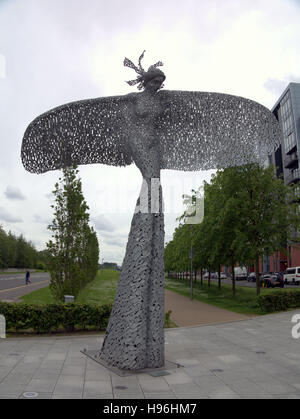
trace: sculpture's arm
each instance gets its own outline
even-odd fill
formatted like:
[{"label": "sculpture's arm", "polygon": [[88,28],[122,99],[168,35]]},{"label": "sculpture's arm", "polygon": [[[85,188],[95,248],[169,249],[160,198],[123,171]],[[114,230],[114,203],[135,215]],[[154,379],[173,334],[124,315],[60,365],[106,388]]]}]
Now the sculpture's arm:
[{"label": "sculpture's arm", "polygon": [[263,163],[269,155],[280,145],[281,133],[277,119],[267,108],[253,101],[239,97],[225,94],[200,92],[176,91],[161,90],[158,94],[164,111],[160,115],[157,121],[157,134],[159,139],[162,169],[184,170],[188,171],[213,169],[246,164],[250,162],[258,162]]},{"label": "sculpture's arm", "polygon": [[23,138],[21,155],[24,166],[30,172],[41,173],[51,170],[59,169],[65,166],[96,163],[119,166],[131,165],[132,160],[124,143],[126,125],[124,119],[124,110],[130,103],[131,99],[127,96],[114,96],[73,102],[53,109],[37,117],[27,128]]}]

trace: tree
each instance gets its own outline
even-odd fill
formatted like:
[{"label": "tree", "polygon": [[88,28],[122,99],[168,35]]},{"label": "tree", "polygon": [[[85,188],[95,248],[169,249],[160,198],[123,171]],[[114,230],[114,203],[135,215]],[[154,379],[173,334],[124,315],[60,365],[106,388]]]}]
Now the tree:
[{"label": "tree", "polygon": [[17,237],[9,231],[8,235],[4,230],[2,226],[0,226],[0,269],[11,268],[36,268],[38,252],[32,242],[27,240],[21,235]]},{"label": "tree", "polygon": [[77,176],[79,170],[75,167],[64,168],[62,177],[55,185],[54,196],[55,194],[54,216],[52,224],[48,227],[52,233],[52,239],[47,244],[49,259],[49,269],[51,277],[50,288],[54,296],[62,302],[65,294],[70,294],[76,297],[81,289],[90,281],[94,279],[98,268],[98,264],[99,248],[96,234],[88,225],[89,220],[88,207],[83,197],[81,180]]},{"label": "tree", "polygon": [[219,201],[219,210],[215,211],[213,218],[220,232],[215,238],[214,247],[219,246],[222,250],[225,261],[231,259],[233,272],[236,261],[245,264],[255,260],[257,284],[257,294],[260,294],[259,267],[259,261],[265,254],[274,252],[284,246],[288,240],[297,240],[294,232],[299,230],[300,223],[298,198],[295,188],[285,185],[282,179],[277,178],[273,167],[265,168],[255,163],[243,166],[230,168],[217,172],[208,188],[206,200],[212,200],[215,206]]},{"label": "tree", "polygon": [[237,176],[232,178],[224,174],[225,171],[219,171],[217,174],[212,176],[211,184],[205,184],[205,213],[204,222],[206,227],[205,232],[206,240],[210,255],[209,256],[210,264],[219,269],[220,264],[230,266],[232,271],[232,292],[235,296],[236,289],[234,268],[239,259],[239,255],[237,246],[238,240],[237,236],[240,218],[238,208],[236,208],[237,202],[235,198],[239,187],[239,180]]},{"label": "tree", "polygon": [[[6,260],[7,266],[12,268],[16,266],[17,254],[17,239],[15,235],[10,231],[9,230],[7,237],[7,258]],[[28,265],[29,268],[32,268],[32,266]]]},{"label": "tree", "polygon": [[0,224],[0,268],[2,269],[6,267],[7,259],[6,253],[7,245],[7,236],[4,230]]},{"label": "tree", "polygon": [[[282,179],[277,178],[273,167],[265,168],[254,163],[239,167],[234,167],[220,170],[213,176],[210,184],[206,184],[204,189],[205,209],[204,219],[200,225],[193,226],[193,236],[194,262],[196,266],[220,271],[220,264],[232,267],[232,290],[235,295],[235,281],[234,268],[237,263],[248,266],[255,262],[257,283],[257,294],[260,294],[259,263],[263,256],[285,248],[287,243],[299,242],[300,221],[299,200],[299,191],[297,187],[286,186]],[[188,269],[188,251],[190,244],[190,237],[187,226],[180,226],[175,231],[172,242],[168,243],[166,250],[167,265],[173,268]],[[197,193],[192,190],[194,201]],[[181,218],[185,218],[185,212]]]}]

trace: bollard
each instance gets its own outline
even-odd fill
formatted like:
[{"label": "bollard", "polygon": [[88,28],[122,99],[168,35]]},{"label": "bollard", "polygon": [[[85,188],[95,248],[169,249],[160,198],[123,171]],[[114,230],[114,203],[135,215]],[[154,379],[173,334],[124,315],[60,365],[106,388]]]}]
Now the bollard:
[{"label": "bollard", "polygon": [[0,315],[0,339],[5,338],[6,338],[6,320],[4,316],[2,315]]},{"label": "bollard", "polygon": [[74,296],[70,295],[64,295],[64,302],[67,303],[74,303]]}]

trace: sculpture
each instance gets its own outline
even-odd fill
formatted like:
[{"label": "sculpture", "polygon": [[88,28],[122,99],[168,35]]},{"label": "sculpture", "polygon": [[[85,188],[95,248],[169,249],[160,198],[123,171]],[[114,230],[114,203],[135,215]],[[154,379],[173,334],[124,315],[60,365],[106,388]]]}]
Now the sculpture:
[{"label": "sculpture", "polygon": [[[28,127],[25,133],[22,146],[22,158],[25,168],[31,172],[38,173],[59,169],[67,165],[98,163],[119,166],[127,166],[134,162],[143,175],[143,191],[148,190],[148,203],[142,205],[142,194],[138,200],[132,223],[114,304],[103,345],[97,356],[107,364],[125,370],[137,370],[162,367],[164,363],[164,224],[161,189],[159,185],[160,171],[166,169],[191,171],[212,169],[255,162],[262,162],[280,143],[280,132],[277,120],[269,110],[256,102],[227,94],[160,90],[166,77],[158,67],[163,64],[159,62],[145,71],[141,66],[144,52],[140,57],[138,67],[125,57],[124,65],[133,68],[138,74],[138,79],[128,82],[130,86],[139,83],[138,87],[142,92],[125,95],[72,102],[49,111],[36,118]],[[151,193],[152,185],[157,185],[155,199]]]}]

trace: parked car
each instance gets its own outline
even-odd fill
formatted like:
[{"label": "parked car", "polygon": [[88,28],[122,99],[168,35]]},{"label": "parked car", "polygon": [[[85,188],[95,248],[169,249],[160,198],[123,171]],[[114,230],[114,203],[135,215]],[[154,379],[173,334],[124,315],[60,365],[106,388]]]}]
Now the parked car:
[{"label": "parked car", "polygon": [[284,286],[284,280],[276,275],[272,274],[270,280],[269,278],[265,284],[265,286],[268,288],[273,288],[278,287],[283,288]]},{"label": "parked car", "polygon": [[248,282],[256,282],[256,274],[255,272],[251,272],[248,277],[248,279],[247,277]]},{"label": "parked car", "polygon": [[292,268],[288,268],[284,274],[284,283],[287,284],[291,283],[291,284],[295,285],[299,285],[300,283],[300,267],[290,267]]},{"label": "parked car", "polygon": [[276,277],[283,280],[284,280],[284,273],[278,272],[274,272],[273,276],[274,275],[278,276]]},{"label": "parked car", "polygon": [[[203,279],[208,279],[208,272],[205,272],[204,276],[203,274]],[[213,279],[214,275],[214,274],[212,271],[210,274],[210,279]]]},{"label": "parked car", "polygon": [[247,269],[244,267],[235,267],[234,270],[235,275],[235,279],[238,281],[239,280],[246,280],[247,278]]},{"label": "parked car", "polygon": [[[219,276],[218,272],[215,272],[211,274],[211,278],[218,279],[219,277]],[[223,279],[227,279],[227,277],[225,273],[224,272],[220,272],[220,278]]]},{"label": "parked car", "polygon": [[268,287],[270,280],[271,282],[272,274],[270,273],[265,273],[267,274],[263,274],[260,278],[260,285],[263,286]]}]

